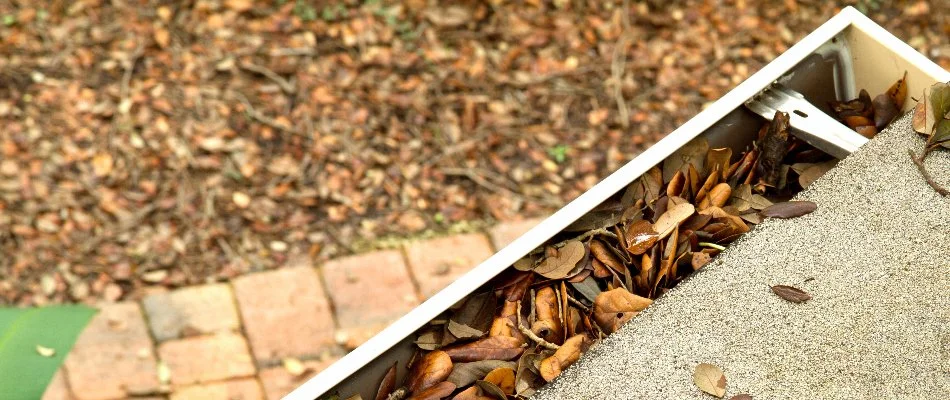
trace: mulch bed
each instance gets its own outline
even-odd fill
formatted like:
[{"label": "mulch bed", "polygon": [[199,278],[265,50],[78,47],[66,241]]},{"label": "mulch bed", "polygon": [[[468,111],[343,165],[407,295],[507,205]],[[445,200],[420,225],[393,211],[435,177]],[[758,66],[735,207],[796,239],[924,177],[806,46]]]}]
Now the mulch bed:
[{"label": "mulch bed", "polygon": [[[284,0],[262,7],[249,0],[113,3],[91,0],[43,3],[0,0],[0,226],[0,303],[31,304],[122,299],[149,285],[177,286],[226,279],[246,272],[280,267],[299,257],[324,259],[350,253],[382,237],[444,230],[458,222],[538,216],[555,211],[726,92],[838,11],[824,2],[697,2],[505,1],[425,2],[348,1],[325,7],[322,2]],[[950,19],[924,2],[885,3],[863,0],[857,3],[875,20],[942,65],[950,68]]]}]

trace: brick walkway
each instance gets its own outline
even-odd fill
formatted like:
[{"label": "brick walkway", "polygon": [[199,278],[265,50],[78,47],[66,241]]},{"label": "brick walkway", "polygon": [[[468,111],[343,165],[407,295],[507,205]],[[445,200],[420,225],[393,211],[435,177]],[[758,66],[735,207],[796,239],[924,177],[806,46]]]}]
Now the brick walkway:
[{"label": "brick walkway", "polygon": [[[385,250],[346,257],[315,266],[303,258],[282,269],[246,275],[227,283],[217,283],[168,291],[158,289],[138,301],[106,304],[82,334],[43,399],[98,400],[131,398],[184,400],[193,399],[278,399],[389,324],[535,225],[539,219],[497,225],[487,234],[462,234],[414,242],[399,250]],[[297,377],[288,372],[297,369],[304,370]],[[303,368],[286,365],[299,361]]]}]

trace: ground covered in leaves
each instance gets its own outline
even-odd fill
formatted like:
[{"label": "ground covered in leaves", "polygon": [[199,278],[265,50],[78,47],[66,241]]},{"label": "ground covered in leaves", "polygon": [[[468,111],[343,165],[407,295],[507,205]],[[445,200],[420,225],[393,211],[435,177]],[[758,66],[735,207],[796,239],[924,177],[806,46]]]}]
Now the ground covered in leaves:
[{"label": "ground covered in leaves", "polygon": [[[253,270],[277,268],[300,254],[322,259],[357,251],[384,237],[445,230],[460,222],[536,216],[555,211],[727,91],[838,11],[824,2],[673,1],[615,2],[572,0],[534,1],[345,1],[339,2],[222,0],[113,2],[98,0],[35,2],[0,0],[0,252],[0,302],[22,304],[119,299],[150,283],[175,286],[225,279]],[[941,3],[860,1],[856,4],[878,22],[945,67],[950,67],[950,18],[937,10]]]}]

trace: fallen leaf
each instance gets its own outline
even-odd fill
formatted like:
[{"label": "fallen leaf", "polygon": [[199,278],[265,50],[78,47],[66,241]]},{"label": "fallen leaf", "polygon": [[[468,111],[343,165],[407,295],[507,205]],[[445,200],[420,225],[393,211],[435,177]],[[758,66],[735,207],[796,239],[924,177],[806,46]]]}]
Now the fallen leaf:
[{"label": "fallen leaf", "polygon": [[582,348],[586,339],[584,335],[575,335],[564,342],[562,346],[556,350],[553,355],[542,360],[539,367],[540,375],[545,381],[550,382],[560,375],[563,370],[578,360],[582,352]]},{"label": "fallen leaf", "polygon": [[472,386],[467,389],[459,393],[452,398],[452,400],[488,400],[488,398],[481,395],[481,390],[476,386]]},{"label": "fallen leaf", "polygon": [[465,387],[480,379],[484,378],[489,372],[501,368],[508,368],[515,369],[516,363],[512,361],[492,360],[482,360],[480,361],[454,364],[453,370],[446,380],[460,387]]},{"label": "fallen leaf", "polygon": [[425,17],[434,25],[440,28],[456,28],[466,24],[472,19],[471,13],[467,8],[460,6],[443,6],[429,9],[424,12]]},{"label": "fallen leaf", "polygon": [[762,210],[760,213],[763,217],[782,218],[793,218],[809,214],[817,209],[817,204],[810,201],[788,201],[774,204]]},{"label": "fallen leaf", "polygon": [[471,327],[467,325],[459,323],[455,321],[449,321],[447,325],[448,331],[457,338],[462,339],[466,339],[477,338],[483,336],[485,332]]},{"label": "fallen leaf", "polygon": [[732,148],[724,147],[725,148],[710,149],[707,154],[706,165],[706,172],[711,173],[718,168],[721,173],[722,180],[727,178],[726,174],[729,168],[731,159],[733,154]]},{"label": "fallen leaf", "polygon": [[453,362],[448,353],[440,350],[436,350],[428,353],[419,360],[414,363],[408,375],[406,382],[406,386],[410,393],[415,394],[420,393],[440,382],[444,381],[450,374],[453,368]]},{"label": "fallen leaf", "polygon": [[283,358],[281,361],[283,368],[294,377],[298,377],[306,373],[308,369],[301,361],[295,358]]},{"label": "fallen leaf", "polygon": [[563,339],[563,329],[559,315],[559,305],[555,291],[550,285],[537,291],[535,298],[535,307],[536,311],[535,322],[530,326],[530,330],[546,341],[553,343],[560,343]]},{"label": "fallen leaf", "polygon": [[689,142],[678,149],[663,162],[662,177],[664,182],[669,182],[677,172],[688,172],[688,165],[692,165],[700,174],[705,176],[705,170],[704,165],[709,147],[708,141],[703,137],[699,137]]},{"label": "fallen leaf", "polygon": [[226,6],[231,9],[240,12],[247,11],[253,8],[253,0],[227,0],[225,3]]},{"label": "fallen leaf", "polygon": [[645,220],[640,220],[627,226],[624,235],[627,251],[635,255],[640,255],[644,253],[648,250],[661,238],[650,222]]},{"label": "fallen leaf", "polygon": [[704,363],[699,363],[695,369],[693,379],[695,384],[703,391],[720,398],[724,396],[726,385],[726,378],[720,368],[712,364]]},{"label": "fallen leaf", "polygon": [[594,307],[593,316],[595,320],[605,332],[612,333],[618,329],[625,323],[638,314],[652,303],[650,299],[636,295],[622,288],[617,288],[602,293],[598,295],[594,302]]},{"label": "fallen leaf", "polygon": [[439,400],[450,395],[456,388],[456,386],[450,382],[441,382],[418,393],[412,395],[406,400]]},{"label": "fallen leaf", "polygon": [[515,372],[513,368],[505,367],[500,367],[491,371],[482,379],[495,385],[506,395],[510,395],[514,393],[515,379]]},{"label": "fallen leaf", "polygon": [[738,394],[730,398],[730,400],[753,400],[752,396],[748,394]]},{"label": "fallen leaf", "polygon": [[583,243],[573,239],[557,250],[557,255],[546,257],[533,271],[549,279],[562,279],[568,277],[578,264],[586,255],[586,249]]},{"label": "fallen leaf", "polygon": [[36,347],[35,348],[38,354],[44,357],[53,357],[56,353],[55,349],[47,347],[40,345],[36,345]]},{"label": "fallen leaf", "polygon": [[800,163],[794,164],[790,167],[799,174],[799,183],[802,188],[807,188],[816,180],[826,173],[832,168],[837,165],[838,160],[831,160],[820,163]]},{"label": "fallen leaf", "polygon": [[662,239],[670,235],[678,225],[695,213],[695,207],[691,204],[687,203],[683,203],[670,208],[657,219],[656,223],[653,224],[653,228],[659,235],[658,239]]},{"label": "fallen leaf", "polygon": [[691,256],[691,265],[694,270],[698,270],[707,264],[711,261],[711,256],[705,253],[701,252],[693,252]]},{"label": "fallen leaf", "polygon": [[390,394],[395,390],[396,386],[396,368],[398,364],[397,362],[394,362],[392,366],[389,368],[381,381],[376,394],[375,400],[387,400]]},{"label": "fallen leaf", "polygon": [[491,336],[473,342],[444,349],[445,353],[448,354],[453,362],[468,362],[492,359],[495,360],[510,360],[519,356],[524,350],[523,343],[521,339],[508,336]]},{"label": "fallen leaf", "polygon": [[917,133],[929,136],[932,130],[932,125],[929,130],[927,125],[929,112],[928,113],[927,104],[928,98],[926,90],[924,95],[915,107],[913,111],[912,126]]},{"label": "fallen leaf", "polygon": [[771,287],[772,291],[777,295],[782,298],[788,301],[796,303],[801,303],[806,301],[812,298],[809,294],[805,292],[800,289],[790,286],[782,285],[776,285]]},{"label": "fallen leaf", "polygon": [[94,174],[99,177],[103,177],[109,175],[113,168],[113,159],[111,155],[107,153],[100,153],[93,157],[92,163],[93,169]]},{"label": "fallen leaf", "polygon": [[491,382],[484,380],[476,381],[476,386],[484,393],[488,395],[484,397],[487,397],[491,399],[502,400],[506,400],[507,396],[505,392],[495,384]]},{"label": "fallen leaf", "polygon": [[232,202],[240,208],[245,209],[249,206],[251,201],[250,197],[246,194],[242,192],[234,192],[232,195]]}]

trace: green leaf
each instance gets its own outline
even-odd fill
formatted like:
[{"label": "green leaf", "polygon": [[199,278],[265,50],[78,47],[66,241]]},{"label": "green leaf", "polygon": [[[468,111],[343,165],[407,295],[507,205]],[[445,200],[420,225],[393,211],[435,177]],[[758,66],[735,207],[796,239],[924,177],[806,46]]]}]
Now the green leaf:
[{"label": "green leaf", "polygon": [[[51,306],[40,308],[0,308],[0,384],[4,398],[21,399],[33,398],[39,399],[68,354],[79,334],[97,310],[84,306]],[[50,356],[41,355],[38,351],[38,346],[56,351]]]},{"label": "green leaf", "polygon": [[950,140],[950,120],[945,119],[941,119],[936,123],[933,135],[928,142],[932,144],[939,144],[943,142]]},{"label": "green leaf", "polygon": [[930,92],[930,103],[932,107],[934,120],[938,121],[942,120],[947,113],[950,112],[950,83],[937,83],[932,86]]}]

